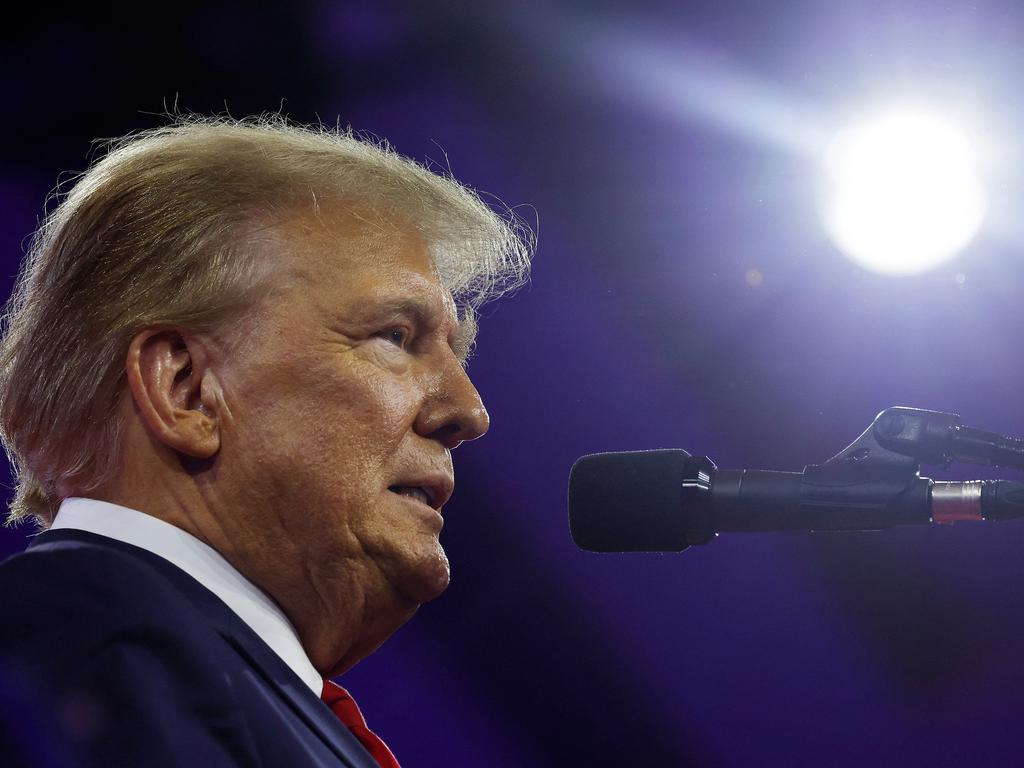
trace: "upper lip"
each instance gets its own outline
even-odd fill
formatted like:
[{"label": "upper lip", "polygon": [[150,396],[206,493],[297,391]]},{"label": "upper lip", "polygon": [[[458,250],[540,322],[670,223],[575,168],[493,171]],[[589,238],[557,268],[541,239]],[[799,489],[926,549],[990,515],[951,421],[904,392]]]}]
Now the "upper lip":
[{"label": "upper lip", "polygon": [[431,507],[439,511],[450,498],[454,490],[454,479],[449,474],[429,474],[403,479],[391,485],[390,487],[406,487],[422,489],[427,496]]}]

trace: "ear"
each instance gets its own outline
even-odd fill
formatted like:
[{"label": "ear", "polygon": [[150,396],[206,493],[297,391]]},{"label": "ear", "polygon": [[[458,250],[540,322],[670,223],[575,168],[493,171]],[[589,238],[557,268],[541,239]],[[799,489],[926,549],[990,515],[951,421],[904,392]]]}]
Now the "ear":
[{"label": "ear", "polygon": [[131,393],[143,422],[154,437],[175,451],[194,458],[209,459],[220,449],[220,403],[214,395],[219,389],[208,353],[196,339],[187,337],[175,329],[147,329],[140,332],[131,340],[126,359],[126,374]]}]

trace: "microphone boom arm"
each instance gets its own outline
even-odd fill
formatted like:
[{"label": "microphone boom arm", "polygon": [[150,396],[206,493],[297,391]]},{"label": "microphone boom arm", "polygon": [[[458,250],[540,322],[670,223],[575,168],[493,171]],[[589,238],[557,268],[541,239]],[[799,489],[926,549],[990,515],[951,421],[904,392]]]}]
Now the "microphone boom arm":
[{"label": "microphone boom arm", "polygon": [[1024,441],[962,426],[958,414],[895,406],[882,411],[856,440],[823,464],[809,465],[801,473],[748,470],[718,470],[708,457],[691,457],[684,463],[683,504],[699,512],[690,519],[701,521],[685,534],[688,545],[708,543],[718,532],[796,530],[877,530],[904,524],[1017,517],[1024,514],[1024,498],[1019,485],[1005,481],[935,482],[920,475],[921,462],[947,467],[955,461],[1024,469]]},{"label": "microphone boom arm", "polygon": [[963,426],[959,415],[950,413],[903,407],[891,407],[881,412],[861,437],[836,457],[842,457],[853,449],[874,448],[909,457],[923,463],[947,467],[955,461],[980,465],[1024,470],[1024,440]]}]

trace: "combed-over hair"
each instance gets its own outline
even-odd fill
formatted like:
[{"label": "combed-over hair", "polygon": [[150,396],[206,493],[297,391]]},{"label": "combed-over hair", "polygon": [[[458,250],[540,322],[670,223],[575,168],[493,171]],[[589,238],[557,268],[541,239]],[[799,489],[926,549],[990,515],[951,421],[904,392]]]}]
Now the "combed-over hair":
[{"label": "combed-over hair", "polygon": [[473,190],[398,154],[383,140],[354,135],[350,130],[298,127],[278,117],[243,119],[189,117],[111,142],[105,154],[79,177],[36,231],[5,315],[0,350],[0,435],[15,473],[16,488],[7,523],[33,518],[44,528],[52,522],[64,488],[83,495],[117,475],[122,424],[117,412],[125,387],[125,359],[131,338],[144,327],[171,326],[193,331],[212,331],[253,304],[257,249],[245,247],[249,230],[299,207],[316,209],[327,200],[350,201],[383,221],[399,221],[420,231],[464,321],[473,327],[480,304],[525,282],[534,243],[533,231],[507,208],[496,214]]}]

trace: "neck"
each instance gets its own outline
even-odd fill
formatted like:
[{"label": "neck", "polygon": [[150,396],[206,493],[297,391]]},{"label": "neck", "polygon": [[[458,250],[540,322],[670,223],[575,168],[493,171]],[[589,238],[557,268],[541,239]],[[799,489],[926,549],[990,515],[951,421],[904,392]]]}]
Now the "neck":
[{"label": "neck", "polygon": [[291,622],[310,661],[324,678],[342,674],[374,651],[419,608],[390,589],[387,594],[371,594],[361,585],[372,582],[351,563],[326,562],[301,550],[285,529],[259,519],[251,503],[232,505],[211,491],[209,480],[180,472],[169,474],[152,465],[148,468],[129,468],[112,483],[83,495],[141,511],[179,528],[211,547],[277,604]]}]

